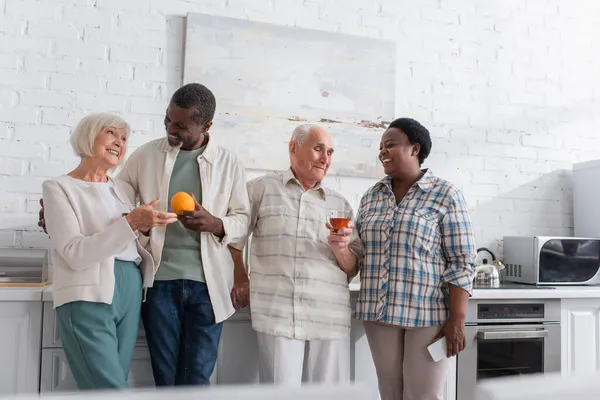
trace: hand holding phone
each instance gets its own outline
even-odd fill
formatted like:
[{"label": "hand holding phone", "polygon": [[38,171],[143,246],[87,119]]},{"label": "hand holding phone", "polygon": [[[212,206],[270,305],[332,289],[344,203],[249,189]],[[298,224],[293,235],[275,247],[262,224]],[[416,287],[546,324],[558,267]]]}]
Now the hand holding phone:
[{"label": "hand holding phone", "polygon": [[447,357],[447,346],[446,339],[447,338],[443,337],[430,344],[427,348],[434,362],[438,362],[443,359]]}]

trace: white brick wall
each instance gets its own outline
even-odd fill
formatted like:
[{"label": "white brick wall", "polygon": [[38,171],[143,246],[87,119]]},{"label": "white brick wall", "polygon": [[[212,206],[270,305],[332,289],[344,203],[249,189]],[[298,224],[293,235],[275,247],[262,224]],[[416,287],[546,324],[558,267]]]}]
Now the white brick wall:
[{"label": "white brick wall", "polygon": [[[135,127],[134,146],[162,135],[162,114],[171,93],[180,85],[184,31],[183,18],[187,12],[197,12],[398,40],[397,116],[413,116],[429,127],[434,137],[434,149],[427,166],[463,188],[472,212],[478,244],[496,247],[504,234],[571,234],[572,224],[570,171],[572,163],[600,157],[600,2],[589,0],[505,0],[498,2],[463,0],[275,0],[271,1],[219,0],[193,1],[181,0],[0,0],[0,194],[0,246],[42,246],[47,242],[37,228],[37,200],[44,178],[66,171],[77,163],[68,145],[69,130],[79,117],[90,111],[110,110],[122,112]],[[330,177],[327,182],[344,193],[355,205],[372,180]],[[261,171],[249,171],[251,177]]]}]

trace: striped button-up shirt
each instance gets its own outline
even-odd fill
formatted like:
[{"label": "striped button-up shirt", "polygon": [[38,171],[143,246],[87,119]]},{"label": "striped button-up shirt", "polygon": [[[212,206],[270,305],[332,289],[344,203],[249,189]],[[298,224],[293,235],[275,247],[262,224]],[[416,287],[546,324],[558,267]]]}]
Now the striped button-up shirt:
[{"label": "striped button-up shirt", "polygon": [[[253,327],[256,331],[274,335],[303,340],[320,339],[337,339],[349,336],[351,313],[348,277],[340,268],[328,242],[329,231],[326,227],[329,210],[351,209],[351,205],[339,194],[320,185],[305,191],[289,169],[283,173],[269,174],[248,182],[248,190],[251,206],[250,239],[250,305]],[[356,233],[350,245],[352,251],[360,257],[360,241]]]},{"label": "striped button-up shirt", "polygon": [[469,213],[464,199],[460,191],[450,183],[434,176],[431,172],[426,170],[422,178],[413,185],[398,204],[392,191],[391,179],[387,177],[371,187],[363,197],[357,214],[356,229],[361,239],[364,249],[360,275],[361,288],[359,294],[356,311],[356,319],[379,322],[405,327],[441,326],[448,317],[448,284],[455,285],[471,293],[472,288],[475,247]]}]

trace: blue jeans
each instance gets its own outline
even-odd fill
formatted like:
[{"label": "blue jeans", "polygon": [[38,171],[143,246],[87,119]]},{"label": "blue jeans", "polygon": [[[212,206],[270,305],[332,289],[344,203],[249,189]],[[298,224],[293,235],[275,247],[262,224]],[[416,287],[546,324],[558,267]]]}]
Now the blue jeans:
[{"label": "blue jeans", "polygon": [[206,283],[188,280],[174,280],[170,281],[155,281],[153,288],[148,288],[146,301],[142,306],[142,318],[147,339],[156,386],[195,385],[208,385],[216,363],[222,327],[222,323],[215,323],[214,314]]}]

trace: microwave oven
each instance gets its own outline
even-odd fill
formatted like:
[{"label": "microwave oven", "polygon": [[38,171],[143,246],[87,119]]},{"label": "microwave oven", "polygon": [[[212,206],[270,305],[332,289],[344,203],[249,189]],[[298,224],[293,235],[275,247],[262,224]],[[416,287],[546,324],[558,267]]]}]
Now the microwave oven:
[{"label": "microwave oven", "polygon": [[505,267],[502,272],[504,281],[541,285],[600,285],[600,239],[596,238],[562,237],[536,236],[508,236],[503,238],[503,260]]}]

